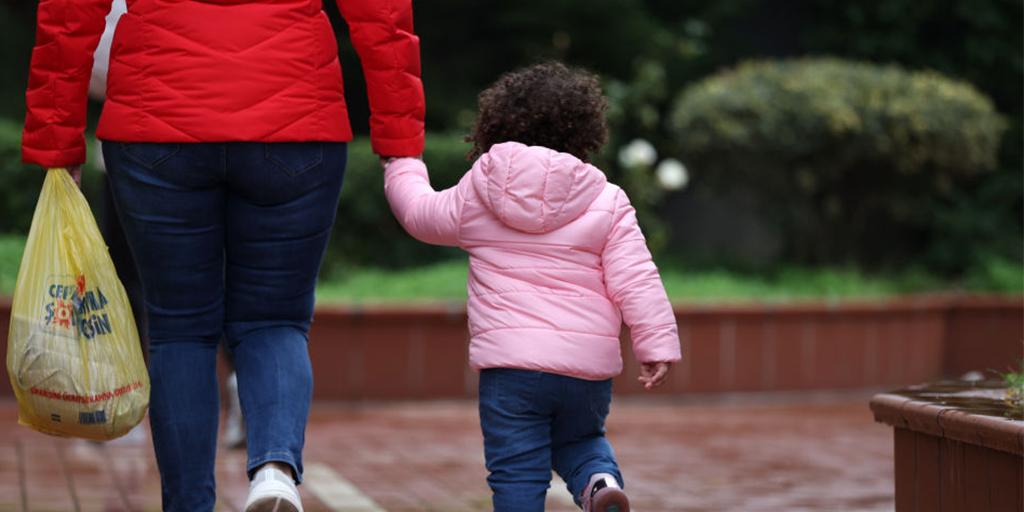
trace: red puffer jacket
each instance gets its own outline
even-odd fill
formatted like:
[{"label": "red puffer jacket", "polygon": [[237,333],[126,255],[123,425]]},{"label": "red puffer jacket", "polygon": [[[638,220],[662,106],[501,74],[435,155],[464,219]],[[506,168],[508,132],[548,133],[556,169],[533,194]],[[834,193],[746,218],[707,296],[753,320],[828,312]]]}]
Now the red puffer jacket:
[{"label": "red puffer jacket", "polygon": [[[351,139],[335,37],[320,0],[127,0],[128,11],[121,19],[114,38],[108,81],[107,97],[97,134],[100,139],[130,142],[313,141],[347,141]],[[85,161],[84,131],[86,118],[87,90],[94,55],[112,0],[41,0],[38,9],[38,25],[27,93],[27,114],[22,144],[24,162],[50,167],[74,165]],[[371,140],[375,152],[389,157],[421,154],[424,135],[424,101],[420,77],[419,42],[413,31],[411,0],[336,0],[348,26],[366,76],[371,110]]]}]

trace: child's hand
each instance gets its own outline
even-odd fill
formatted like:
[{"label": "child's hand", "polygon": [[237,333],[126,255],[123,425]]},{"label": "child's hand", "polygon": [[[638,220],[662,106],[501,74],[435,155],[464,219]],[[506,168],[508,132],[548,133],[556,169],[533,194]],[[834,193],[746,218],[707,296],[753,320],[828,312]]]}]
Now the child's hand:
[{"label": "child's hand", "polygon": [[638,380],[643,383],[645,389],[650,390],[662,384],[666,378],[672,363],[664,362],[654,362],[650,363],[642,363]]}]

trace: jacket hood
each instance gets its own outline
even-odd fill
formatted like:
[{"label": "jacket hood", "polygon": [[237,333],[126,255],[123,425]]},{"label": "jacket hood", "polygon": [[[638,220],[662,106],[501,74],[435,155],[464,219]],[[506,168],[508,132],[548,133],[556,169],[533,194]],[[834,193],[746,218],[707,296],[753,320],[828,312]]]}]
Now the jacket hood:
[{"label": "jacket hood", "polygon": [[516,142],[505,142],[494,146],[477,160],[471,171],[472,184],[484,205],[504,224],[514,229],[529,233],[545,233],[561,227],[579,217],[601,193],[606,183],[606,177],[600,170],[572,155],[539,146],[529,146]]}]

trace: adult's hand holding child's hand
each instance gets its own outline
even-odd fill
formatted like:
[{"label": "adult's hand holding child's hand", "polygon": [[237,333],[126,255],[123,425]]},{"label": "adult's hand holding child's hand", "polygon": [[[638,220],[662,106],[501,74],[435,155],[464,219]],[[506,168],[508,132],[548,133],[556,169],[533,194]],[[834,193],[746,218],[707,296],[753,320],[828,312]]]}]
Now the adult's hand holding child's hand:
[{"label": "adult's hand holding child's hand", "polygon": [[664,362],[653,362],[651,363],[642,363],[638,380],[643,383],[645,389],[650,390],[662,384],[665,380],[672,363]]}]

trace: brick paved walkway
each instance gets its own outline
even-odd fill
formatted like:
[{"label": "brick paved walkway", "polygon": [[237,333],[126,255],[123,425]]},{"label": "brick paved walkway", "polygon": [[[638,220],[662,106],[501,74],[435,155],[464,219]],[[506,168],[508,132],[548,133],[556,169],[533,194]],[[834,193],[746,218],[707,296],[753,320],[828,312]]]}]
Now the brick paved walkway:
[{"label": "brick paved walkway", "polygon": [[[836,395],[738,395],[688,398],[684,401],[621,399],[614,404],[608,432],[620,458],[635,511],[872,511],[893,510],[891,431],[872,422],[865,393]],[[319,403],[315,406],[307,436],[307,482],[302,488],[307,511],[489,511],[489,500],[474,402],[434,402],[422,403],[340,405]],[[0,511],[82,511],[159,510],[159,483],[147,438],[125,439],[104,445],[46,437],[15,425],[16,410],[12,402],[0,402]],[[238,511],[245,499],[244,452],[224,451],[218,456],[219,510]],[[548,511],[574,511],[564,487],[550,491]]]}]

